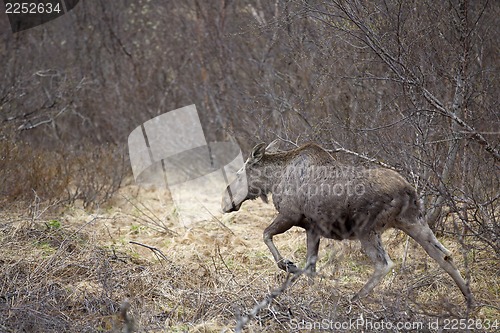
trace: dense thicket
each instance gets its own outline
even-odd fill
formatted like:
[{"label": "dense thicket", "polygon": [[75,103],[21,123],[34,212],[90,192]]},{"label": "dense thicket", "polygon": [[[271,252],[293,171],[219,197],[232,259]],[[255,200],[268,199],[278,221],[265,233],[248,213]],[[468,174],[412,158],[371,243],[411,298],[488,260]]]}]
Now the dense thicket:
[{"label": "dense thicket", "polygon": [[[74,170],[92,170],[93,160],[102,160],[113,155],[93,180],[97,189],[105,185],[111,192],[117,182],[109,183],[108,165],[124,162],[115,154],[123,152],[127,137],[131,130],[152,117],[189,104],[196,104],[208,139],[212,141],[235,137],[245,151],[255,143],[280,137],[290,146],[312,140],[332,149],[341,147],[383,161],[398,168],[415,183],[424,198],[429,222],[436,227],[444,214],[453,214],[457,223],[454,232],[475,237],[499,253],[498,189],[500,184],[498,168],[499,91],[500,4],[496,1],[434,0],[415,1],[381,0],[366,2],[351,0],[313,1],[230,1],[84,0],[69,14],[41,26],[15,34],[11,34],[6,16],[1,17],[0,65],[1,159],[0,194],[11,201],[41,193],[46,197],[83,198],[92,203],[94,197],[82,190],[77,193],[66,190],[75,180]],[[31,177],[22,188],[14,187],[19,174]],[[362,164],[367,160],[339,153],[338,157]],[[31,165],[38,165],[42,176],[32,172]],[[25,159],[31,162],[22,164],[23,171],[15,168]],[[93,158],[84,158],[91,149]],[[82,163],[68,162],[78,157]]]}]

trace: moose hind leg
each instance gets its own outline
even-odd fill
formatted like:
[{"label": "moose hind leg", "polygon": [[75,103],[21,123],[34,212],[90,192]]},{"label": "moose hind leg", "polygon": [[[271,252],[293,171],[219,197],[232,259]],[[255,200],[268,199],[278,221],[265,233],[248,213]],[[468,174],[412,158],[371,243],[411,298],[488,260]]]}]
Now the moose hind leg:
[{"label": "moose hind leg", "polygon": [[465,297],[469,305],[472,305],[473,299],[472,294],[467,284],[454,264],[451,255],[450,251],[445,248],[437,239],[432,231],[426,223],[413,223],[411,224],[407,224],[400,228],[416,241],[423,247],[430,257],[432,257],[440,266],[443,269],[451,276]]},{"label": "moose hind leg", "polygon": [[383,247],[381,240],[381,234],[373,232],[365,236],[360,239],[362,248],[365,253],[374,264],[374,273],[362,288],[353,298],[353,300],[367,296],[381,281],[390,271],[394,264]]},{"label": "moose hind leg", "polygon": [[320,236],[316,232],[311,229],[307,230],[307,259],[305,268],[305,272],[309,275],[314,275],[316,271],[316,263],[318,258],[318,254],[320,241]]}]

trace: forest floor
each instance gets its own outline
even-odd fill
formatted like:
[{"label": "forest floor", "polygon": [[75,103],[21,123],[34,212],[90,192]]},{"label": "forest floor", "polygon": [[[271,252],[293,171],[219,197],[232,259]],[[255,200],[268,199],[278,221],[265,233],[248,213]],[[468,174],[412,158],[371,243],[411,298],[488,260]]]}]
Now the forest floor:
[{"label": "forest floor", "polygon": [[[214,215],[212,219],[187,225],[179,223],[178,215],[167,191],[138,188],[129,184],[121,188],[107,206],[89,211],[75,205],[49,213],[43,203],[34,202],[28,210],[2,212],[0,216],[0,332],[233,332],[242,319],[263,303],[253,316],[248,317],[243,332],[418,332],[465,331],[463,324],[475,332],[493,332],[500,327],[500,265],[497,258],[486,248],[475,248],[464,255],[458,242],[447,235],[437,235],[445,246],[453,252],[456,264],[464,273],[466,258],[476,305],[469,310],[461,293],[448,275],[437,266],[416,243],[400,232],[391,229],[383,235],[386,248],[396,265],[393,270],[367,298],[351,303],[350,299],[371,275],[372,267],[355,240],[340,242],[322,239],[317,275],[312,279],[304,275],[290,283],[288,275],[278,269],[262,239],[262,232],[277,214],[274,208],[259,201],[246,202],[238,213]],[[306,247],[304,230],[295,228],[274,238],[283,256],[300,265],[304,266]],[[264,302],[271,294],[276,297],[269,305]]]}]

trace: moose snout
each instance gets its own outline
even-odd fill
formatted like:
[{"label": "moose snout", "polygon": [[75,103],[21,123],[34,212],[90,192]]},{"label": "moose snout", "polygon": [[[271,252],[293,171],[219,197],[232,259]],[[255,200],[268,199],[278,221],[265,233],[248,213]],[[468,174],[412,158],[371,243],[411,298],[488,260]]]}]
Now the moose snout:
[{"label": "moose snout", "polygon": [[229,203],[224,201],[223,201],[221,206],[223,213],[228,213],[232,212],[237,211],[239,210],[241,205],[235,205],[234,202],[230,201]]},{"label": "moose snout", "polygon": [[240,209],[240,205],[236,205],[232,204],[228,206],[223,206],[222,210],[223,210],[224,213],[228,213],[238,211]]},{"label": "moose snout", "polygon": [[223,196],[221,206],[223,213],[227,213],[237,211],[241,208],[241,203],[239,204],[235,204],[233,197],[230,192],[230,190],[226,189]]}]

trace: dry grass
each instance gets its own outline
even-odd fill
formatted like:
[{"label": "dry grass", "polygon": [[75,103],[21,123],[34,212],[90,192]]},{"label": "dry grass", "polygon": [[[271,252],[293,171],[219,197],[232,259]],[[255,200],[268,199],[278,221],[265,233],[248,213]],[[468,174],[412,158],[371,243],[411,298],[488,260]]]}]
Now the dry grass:
[{"label": "dry grass", "polygon": [[[278,270],[261,239],[262,231],[275,215],[273,208],[258,202],[246,203],[240,212],[222,217],[225,228],[216,220],[195,224],[188,229],[178,226],[167,193],[126,186],[118,193],[108,211],[90,214],[74,206],[55,216],[32,220],[9,213],[0,222],[0,245],[3,250],[0,267],[0,332],[125,332],[120,307],[129,302],[128,316],[132,318],[137,332],[234,332],[238,318],[246,314],[286,280],[286,274]],[[356,242],[335,242],[324,239],[321,248],[318,276],[313,281],[304,275],[279,294],[273,302],[259,311],[246,325],[244,332],[300,332],[315,331],[326,326],[307,327],[308,323],[319,325],[346,325],[361,318],[370,324],[393,323],[427,323],[448,318],[465,318],[466,308],[462,295],[449,277],[411,241],[405,252],[406,236],[389,230],[384,238],[396,268],[370,296],[360,302],[350,303],[349,299],[371,274],[371,268]],[[473,288],[477,302],[492,305],[477,307],[471,311],[470,318],[499,319],[500,296],[498,259],[483,250],[469,254]],[[303,265],[305,250],[305,236],[299,229],[294,229],[276,238],[283,255]],[[458,246],[452,239],[443,239],[445,243],[454,253],[460,267],[462,262]],[[157,256],[148,248],[128,243],[136,241],[158,249],[165,257]],[[397,330],[377,326],[366,331],[392,332]],[[349,332],[362,332],[362,327],[357,326],[336,331]],[[405,267],[400,266],[406,253]]]}]

